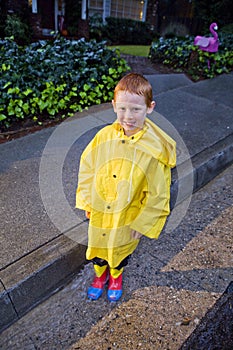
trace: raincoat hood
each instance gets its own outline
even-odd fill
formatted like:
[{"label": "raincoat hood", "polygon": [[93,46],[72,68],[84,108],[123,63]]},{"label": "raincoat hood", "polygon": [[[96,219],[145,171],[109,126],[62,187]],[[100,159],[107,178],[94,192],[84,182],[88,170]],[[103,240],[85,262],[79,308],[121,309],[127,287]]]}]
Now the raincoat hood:
[{"label": "raincoat hood", "polygon": [[[130,142],[132,143],[136,143],[136,148],[156,159],[165,165],[173,168],[176,164],[176,142],[161,129],[147,118],[146,117],[144,128],[134,135],[130,137],[125,137],[131,139]],[[117,120],[113,125],[118,132],[118,137],[124,137],[124,133],[123,129]]]}]

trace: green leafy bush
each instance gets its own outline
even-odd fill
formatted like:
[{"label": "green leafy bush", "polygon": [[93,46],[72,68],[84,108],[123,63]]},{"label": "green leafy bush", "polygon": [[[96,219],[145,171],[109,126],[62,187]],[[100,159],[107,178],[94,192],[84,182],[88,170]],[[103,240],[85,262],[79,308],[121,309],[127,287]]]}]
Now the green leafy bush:
[{"label": "green leafy bush", "polygon": [[150,45],[152,40],[152,35],[149,24],[145,22],[129,19],[123,18],[107,17],[105,25],[97,15],[90,20],[90,35],[96,39],[103,39],[107,40],[109,44],[128,44],[135,45],[133,44],[144,45]]},{"label": "green leafy bush", "polygon": [[14,14],[10,15],[7,15],[4,31],[6,37],[10,37],[13,36],[15,41],[19,44],[29,44],[30,40],[30,33],[28,25],[22,21],[20,17]]},{"label": "green leafy bush", "polygon": [[228,24],[224,26],[221,28],[221,32],[228,34],[232,34],[233,32],[233,23],[229,23],[231,24]]},{"label": "green leafy bush", "polygon": [[204,78],[212,78],[218,74],[227,73],[233,69],[233,39],[232,35],[222,34],[219,35],[220,44],[218,53],[213,53],[205,52],[198,49],[198,47],[193,45],[194,38],[190,36],[183,38],[178,37],[167,39],[161,38],[157,41],[152,43],[149,56],[153,62],[158,62],[173,68],[178,72],[187,72],[195,81]]},{"label": "green leafy bush", "polygon": [[99,14],[95,14],[89,18],[89,24],[90,38],[98,41],[102,41],[105,31],[106,33],[105,26],[102,16]]},{"label": "green leafy bush", "polygon": [[18,46],[14,41],[9,39],[0,41],[0,128],[3,130],[26,118],[42,123],[45,119],[72,115],[75,111],[80,111],[91,105],[112,100],[113,94],[113,90],[116,83],[129,68],[125,60],[121,59],[118,51],[108,49],[104,42],[98,43],[94,41],[87,42],[83,39],[75,41],[67,40],[63,38],[56,38],[54,42],[44,41],[40,41],[23,48]]}]

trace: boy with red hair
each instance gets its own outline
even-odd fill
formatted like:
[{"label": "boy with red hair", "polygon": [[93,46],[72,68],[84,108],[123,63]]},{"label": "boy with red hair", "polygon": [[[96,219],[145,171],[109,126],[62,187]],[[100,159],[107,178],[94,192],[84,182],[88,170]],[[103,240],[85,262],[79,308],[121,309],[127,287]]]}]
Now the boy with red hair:
[{"label": "boy with red hair", "polygon": [[110,301],[118,301],[122,294],[122,274],[130,256],[136,248],[142,236],[157,239],[170,212],[169,202],[170,198],[171,168],[175,166],[176,160],[175,141],[147,118],[147,114],[151,114],[155,106],[152,95],[152,88],[148,80],[140,74],[131,73],[121,78],[114,91],[113,107],[118,119],[112,124],[107,126],[100,130],[86,148],[81,156],[78,185],[76,196],[76,207],[85,210],[86,215],[89,220],[87,258],[94,263],[95,277],[91,285],[88,289],[88,299],[97,300],[102,294],[105,286],[108,281],[108,290],[107,294]]}]

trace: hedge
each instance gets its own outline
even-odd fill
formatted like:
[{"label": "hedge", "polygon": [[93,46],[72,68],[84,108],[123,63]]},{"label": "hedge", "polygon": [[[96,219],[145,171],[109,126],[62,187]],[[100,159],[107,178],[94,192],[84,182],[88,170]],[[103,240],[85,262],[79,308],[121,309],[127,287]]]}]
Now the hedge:
[{"label": "hedge", "polygon": [[108,49],[105,42],[98,43],[94,40],[88,42],[83,39],[77,40],[68,40],[59,37],[52,41],[39,41],[25,47],[21,47],[16,44],[13,39],[5,39],[0,41],[0,89],[1,93],[0,98],[0,129],[2,131],[23,120],[29,119],[35,122],[41,123],[49,118],[52,119],[59,116],[62,118],[72,115],[77,111],[81,111],[91,105],[109,101],[112,99],[114,86],[124,73],[129,69],[125,60],[121,59],[120,54],[117,50],[112,50]]},{"label": "hedge", "polygon": [[157,41],[152,43],[149,56],[152,62],[158,62],[173,68],[179,72],[186,72],[195,80],[210,78],[212,78],[219,74],[231,72],[233,68],[233,36],[228,34],[221,33],[219,36],[220,43],[218,52],[214,53],[205,52],[198,49],[198,47],[193,45],[194,37],[190,36],[183,38],[176,37],[167,39],[161,38]]}]

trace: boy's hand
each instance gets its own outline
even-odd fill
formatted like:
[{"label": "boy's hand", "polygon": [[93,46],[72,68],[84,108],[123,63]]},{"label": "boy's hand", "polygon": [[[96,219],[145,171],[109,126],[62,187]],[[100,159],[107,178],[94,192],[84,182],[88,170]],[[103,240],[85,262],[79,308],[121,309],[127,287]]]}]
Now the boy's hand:
[{"label": "boy's hand", "polygon": [[140,233],[134,230],[131,230],[131,237],[134,239],[140,239],[143,235]]},{"label": "boy's hand", "polygon": [[90,219],[90,215],[91,213],[87,211],[85,211],[85,215],[87,219]]}]

